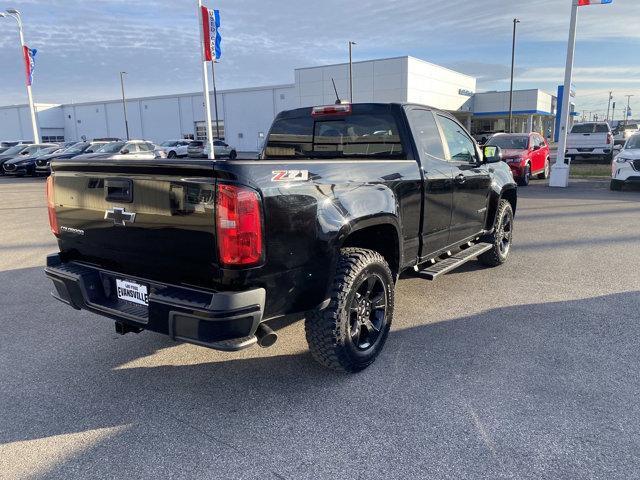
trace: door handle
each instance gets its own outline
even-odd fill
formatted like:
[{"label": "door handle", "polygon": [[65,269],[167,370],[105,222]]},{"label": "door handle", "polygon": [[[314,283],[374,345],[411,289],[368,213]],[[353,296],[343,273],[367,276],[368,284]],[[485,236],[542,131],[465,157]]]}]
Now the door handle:
[{"label": "door handle", "polygon": [[460,174],[455,177],[455,182],[458,184],[463,184],[466,182],[466,178],[464,174]]}]

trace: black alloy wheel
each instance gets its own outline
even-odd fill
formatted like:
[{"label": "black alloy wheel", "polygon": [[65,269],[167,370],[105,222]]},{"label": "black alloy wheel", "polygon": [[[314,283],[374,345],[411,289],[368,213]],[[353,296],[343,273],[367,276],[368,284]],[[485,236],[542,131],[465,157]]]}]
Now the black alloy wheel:
[{"label": "black alloy wheel", "polygon": [[363,277],[352,299],[349,312],[349,337],[356,350],[365,351],[375,346],[386,323],[387,303],[387,287],[380,275],[370,272],[367,276]]}]

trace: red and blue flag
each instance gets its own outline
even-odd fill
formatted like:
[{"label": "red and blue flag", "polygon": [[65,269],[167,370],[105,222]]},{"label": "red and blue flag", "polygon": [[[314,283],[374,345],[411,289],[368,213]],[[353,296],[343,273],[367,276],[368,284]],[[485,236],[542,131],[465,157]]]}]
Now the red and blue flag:
[{"label": "red and blue flag", "polygon": [[613,3],[613,0],[578,0],[578,6],[584,6],[600,4],[609,4]]},{"label": "red and blue flag", "polygon": [[31,49],[25,45],[23,48],[23,52],[25,64],[25,69],[27,86],[31,86],[33,79],[33,75],[35,68],[35,57],[37,53],[37,49]]}]

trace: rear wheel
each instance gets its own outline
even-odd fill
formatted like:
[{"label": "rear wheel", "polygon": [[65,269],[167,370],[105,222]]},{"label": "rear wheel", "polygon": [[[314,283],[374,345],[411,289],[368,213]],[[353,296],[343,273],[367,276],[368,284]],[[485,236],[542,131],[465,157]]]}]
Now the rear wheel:
[{"label": "rear wheel", "polygon": [[538,175],[538,178],[541,179],[545,179],[549,178],[550,174],[550,161],[548,157],[545,161],[544,171]]},{"label": "rear wheel", "polygon": [[237,158],[237,154],[236,150],[232,150],[229,155],[229,159],[233,160],[233,159]]},{"label": "rear wheel", "polygon": [[177,158],[177,155],[175,151],[170,151],[167,156],[168,156],[168,158],[172,159]]},{"label": "rear wheel", "polygon": [[506,200],[501,200],[496,215],[493,232],[483,238],[483,241],[492,244],[492,248],[478,257],[478,259],[483,265],[494,267],[505,263],[510,252],[513,235],[513,210],[510,203]]},{"label": "rear wheel", "polygon": [[329,306],[323,310],[312,311],[307,313],[305,324],[306,337],[312,354],[319,363],[331,369],[347,372],[356,372],[364,369],[374,362],[384,345],[391,325],[394,304],[393,277],[386,260],[376,251],[354,248],[341,249],[335,276],[333,280],[332,293]]}]

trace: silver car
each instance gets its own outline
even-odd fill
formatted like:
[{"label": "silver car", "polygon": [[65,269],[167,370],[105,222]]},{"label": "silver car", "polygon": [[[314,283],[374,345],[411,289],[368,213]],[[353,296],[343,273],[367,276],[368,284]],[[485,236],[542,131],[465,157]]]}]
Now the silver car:
[{"label": "silver car", "polygon": [[[214,150],[215,158],[224,158],[235,159],[237,155],[236,149],[230,146],[222,140],[214,140]],[[209,149],[208,142],[202,141],[193,141],[189,144],[188,151],[189,158],[207,158],[209,154]]]}]

